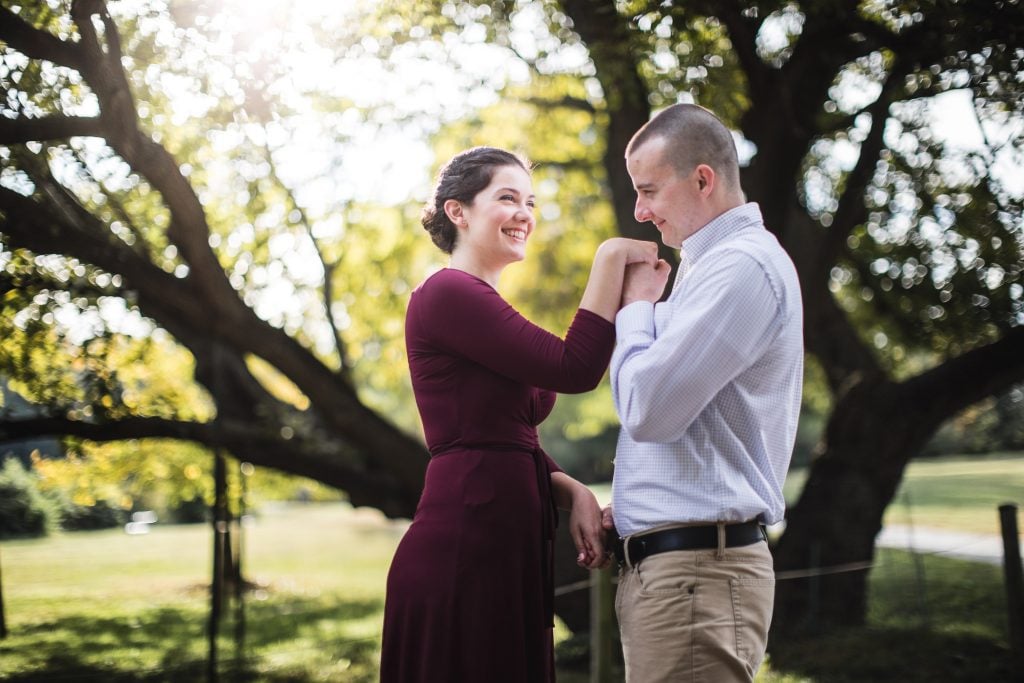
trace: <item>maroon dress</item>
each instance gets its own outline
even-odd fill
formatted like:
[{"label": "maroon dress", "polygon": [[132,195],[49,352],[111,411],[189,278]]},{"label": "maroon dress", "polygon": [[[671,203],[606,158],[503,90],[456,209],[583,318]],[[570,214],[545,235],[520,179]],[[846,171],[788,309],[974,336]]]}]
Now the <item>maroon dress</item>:
[{"label": "maroon dress", "polygon": [[462,271],[447,268],[429,278],[413,292],[406,317],[406,342],[413,387],[431,456],[421,498],[412,523],[396,551],[388,577],[382,647],[381,680],[385,682],[539,683],[553,680],[551,541],[554,525],[549,473],[560,470],[538,445],[536,426],[552,411],[556,392],[583,392],[596,387],[609,361],[614,343],[614,325],[590,311],[579,309],[564,341],[523,319],[488,283]]}]

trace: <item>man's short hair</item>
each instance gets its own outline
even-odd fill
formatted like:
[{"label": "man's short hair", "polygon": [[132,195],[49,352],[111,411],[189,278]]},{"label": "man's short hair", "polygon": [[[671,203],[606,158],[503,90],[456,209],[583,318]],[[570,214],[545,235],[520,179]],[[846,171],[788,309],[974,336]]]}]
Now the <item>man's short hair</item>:
[{"label": "man's short hair", "polygon": [[645,143],[656,138],[663,138],[666,143],[662,160],[672,165],[679,175],[687,175],[701,163],[711,167],[732,188],[740,190],[738,157],[735,143],[729,129],[711,111],[694,104],[675,104],[663,110],[638,130],[626,147],[627,157]]}]

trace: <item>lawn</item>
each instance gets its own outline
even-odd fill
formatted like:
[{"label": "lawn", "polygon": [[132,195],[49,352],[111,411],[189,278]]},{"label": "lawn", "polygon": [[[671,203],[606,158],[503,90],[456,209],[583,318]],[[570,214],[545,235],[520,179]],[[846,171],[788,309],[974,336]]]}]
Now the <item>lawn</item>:
[{"label": "lawn", "polygon": [[[1000,534],[997,508],[1001,504],[1009,502],[1024,508],[1024,453],[999,453],[969,458],[953,457],[915,461],[910,464],[893,503],[886,512],[884,524],[911,524],[919,526],[996,535]],[[787,479],[785,490],[787,500],[794,503],[807,474],[803,469],[792,471]],[[1024,520],[1017,523],[1024,526]]]},{"label": "lawn", "polygon": [[[194,681],[204,676],[211,537],[206,525],[157,526],[147,535],[129,536],[120,531],[80,532],[38,541],[5,542],[0,548],[9,637],[0,643],[0,680],[53,680],[57,671],[61,680],[169,680]],[[385,521],[377,512],[334,505],[275,506],[264,510],[244,532],[245,574],[258,587],[248,594],[246,605],[246,680],[374,681],[386,566],[405,526]],[[221,630],[220,656],[229,670],[236,655],[230,617]]]},{"label": "lawn", "polygon": [[[120,531],[82,532],[40,540],[0,543],[0,558],[9,637],[0,642],[0,681],[194,681],[205,679],[208,576],[212,543],[208,526],[157,526],[147,535],[129,536]],[[223,680],[272,681],[375,681],[386,567],[405,525],[385,520],[373,510],[354,510],[343,504],[266,506],[245,530],[245,576],[256,585],[245,601],[246,637],[241,658],[235,648],[231,615],[224,622],[218,649]],[[1009,681],[1005,606],[1000,568],[931,556],[918,559],[899,551],[881,551],[871,578],[870,624],[866,628],[804,640],[773,643],[760,683],[871,681]],[[994,505],[1024,492],[1024,459],[1003,457],[972,461],[941,461],[915,464],[907,475],[915,524],[995,532]],[[587,673],[562,667],[560,682],[583,683]],[[561,649],[564,662],[570,660],[572,640]],[[903,524],[898,506],[890,515]]]}]

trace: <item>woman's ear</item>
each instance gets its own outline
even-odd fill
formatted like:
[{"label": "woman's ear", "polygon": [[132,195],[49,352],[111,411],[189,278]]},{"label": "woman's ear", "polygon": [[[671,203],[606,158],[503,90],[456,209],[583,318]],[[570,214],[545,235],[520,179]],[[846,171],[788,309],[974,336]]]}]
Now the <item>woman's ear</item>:
[{"label": "woman's ear", "polygon": [[458,228],[465,226],[464,207],[460,201],[453,199],[447,199],[443,206],[446,215],[453,224]]}]

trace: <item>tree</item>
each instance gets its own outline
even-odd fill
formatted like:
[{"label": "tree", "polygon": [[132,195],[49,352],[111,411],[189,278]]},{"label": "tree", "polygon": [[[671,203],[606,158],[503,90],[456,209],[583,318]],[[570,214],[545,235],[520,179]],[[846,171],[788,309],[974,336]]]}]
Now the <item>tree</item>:
[{"label": "tree", "polygon": [[[123,67],[133,59],[123,51],[122,35],[102,1],[86,0],[71,3],[69,17],[40,2],[0,9],[0,38],[5,42],[3,80],[9,96],[0,125],[0,144],[7,145],[0,198],[5,328],[20,336],[24,355],[63,345],[52,323],[58,308],[71,302],[89,310],[115,298],[171,334],[195,358],[195,375],[216,405],[216,419],[180,414],[179,406],[168,405],[146,414],[132,408],[116,376],[52,371],[43,363],[24,363],[8,348],[9,373],[45,389],[51,413],[41,418],[5,422],[0,430],[2,438],[20,438],[40,434],[64,434],[100,442],[145,437],[179,438],[227,450],[251,462],[318,479],[347,491],[353,505],[371,504],[391,515],[412,516],[427,457],[422,445],[365,405],[355,392],[341,346],[334,350],[341,359],[333,368],[298,337],[261,319],[246,301],[210,243],[217,243],[216,214],[210,216],[187,175],[191,174],[144,127],[130,78],[139,76]],[[309,403],[299,408],[275,396],[249,367],[258,358],[284,376]],[[155,36],[132,47],[156,51]],[[88,148],[82,138],[101,138],[106,146]],[[328,278],[325,311],[334,311]],[[275,188],[283,203],[290,200],[285,188]],[[104,167],[117,166],[104,183]]]},{"label": "tree", "polygon": [[[1024,311],[1022,304],[1022,193],[999,165],[1020,163],[1024,93],[1019,77],[1024,56],[1024,8],[1019,2],[760,2],[616,3],[605,0],[563,0],[557,4],[587,47],[603,91],[608,124],[605,169],[622,233],[638,234],[630,212],[634,197],[622,161],[627,136],[648,118],[651,108],[686,94],[717,111],[757,149],[743,173],[743,186],[798,267],[804,296],[806,348],[826,377],[834,401],[821,448],[775,552],[777,569],[856,566],[874,558],[874,539],[907,464],[944,420],[986,397],[1004,392],[1024,377]],[[828,574],[816,579],[817,592],[810,600],[807,580],[779,583],[775,624],[781,629],[813,623],[857,624],[865,617],[866,571]],[[964,92],[985,138],[979,150],[956,152],[934,135],[929,117],[941,93]]]}]

